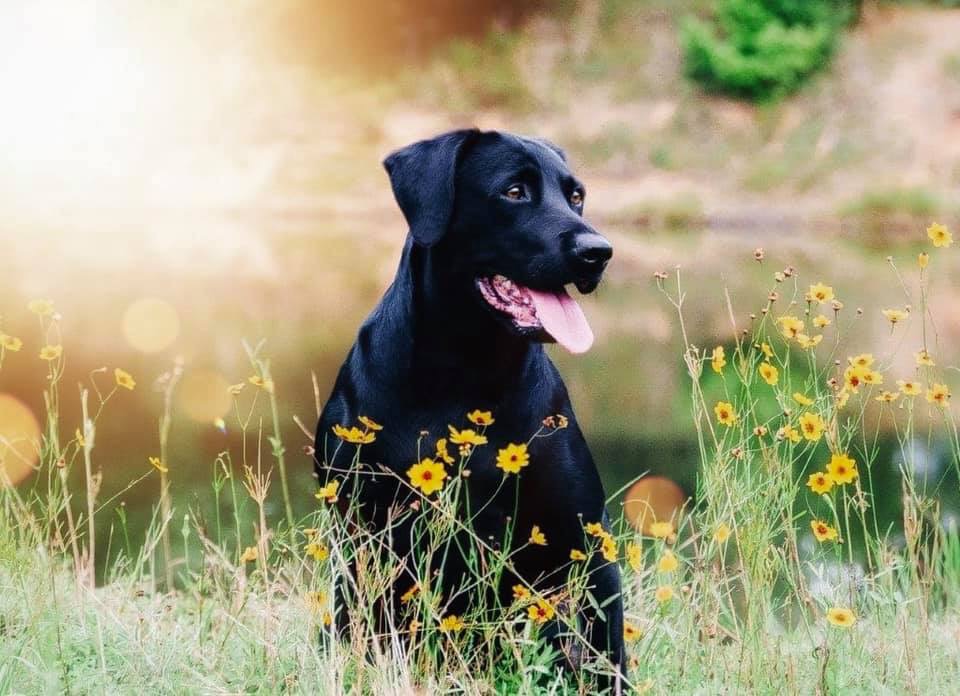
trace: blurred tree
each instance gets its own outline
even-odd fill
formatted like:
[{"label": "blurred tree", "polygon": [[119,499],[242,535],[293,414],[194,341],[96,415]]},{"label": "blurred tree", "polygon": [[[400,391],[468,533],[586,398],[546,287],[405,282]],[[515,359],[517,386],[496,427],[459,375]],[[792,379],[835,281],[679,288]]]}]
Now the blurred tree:
[{"label": "blurred tree", "polygon": [[795,90],[811,75],[828,63],[843,28],[855,14],[856,0],[716,0],[712,22],[690,17],[683,22],[681,32],[686,74],[709,90],[742,98],[762,101],[779,98]]}]

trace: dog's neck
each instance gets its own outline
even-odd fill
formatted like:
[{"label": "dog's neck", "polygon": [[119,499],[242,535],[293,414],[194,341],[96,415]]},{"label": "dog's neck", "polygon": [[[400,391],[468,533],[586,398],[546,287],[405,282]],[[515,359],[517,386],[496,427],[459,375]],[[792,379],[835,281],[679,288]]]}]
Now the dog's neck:
[{"label": "dog's neck", "polygon": [[480,305],[478,297],[470,292],[470,285],[452,277],[434,251],[420,246],[408,239],[404,248],[397,275],[385,296],[373,326],[383,340],[375,343],[391,347],[389,356],[385,356],[392,364],[406,367],[417,384],[434,384],[446,390],[455,389],[493,393],[502,388],[515,385],[529,373],[543,353],[543,346],[511,332]]}]

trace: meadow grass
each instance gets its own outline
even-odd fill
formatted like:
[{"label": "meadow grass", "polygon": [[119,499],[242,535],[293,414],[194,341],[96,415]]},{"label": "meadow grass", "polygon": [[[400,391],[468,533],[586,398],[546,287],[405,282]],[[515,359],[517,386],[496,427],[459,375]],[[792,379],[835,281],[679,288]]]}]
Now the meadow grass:
[{"label": "meadow grass", "polygon": [[[96,428],[137,381],[123,370],[95,370],[77,390],[84,417],[79,425],[62,420],[64,350],[59,318],[50,302],[30,303],[39,321],[40,356],[27,355],[26,340],[0,333],[0,380],[9,361],[41,358],[49,367],[42,432],[30,446],[38,457],[29,483],[0,489],[0,692],[7,693],[538,693],[596,693],[592,678],[610,667],[583,647],[575,609],[594,600],[580,558],[571,555],[569,585],[539,596],[521,585],[511,606],[478,603],[466,616],[452,616],[430,573],[453,543],[464,544],[472,575],[466,591],[482,595],[511,565],[511,554],[471,534],[469,506],[464,495],[471,460],[497,457],[480,443],[451,452],[437,441],[444,433],[416,433],[423,457],[447,474],[436,491],[415,475],[397,476],[418,499],[391,519],[391,525],[410,517],[423,552],[415,561],[418,577],[400,601],[401,615],[384,623],[376,621],[375,603],[390,592],[399,567],[389,547],[389,529],[357,529],[335,511],[336,486],[320,489],[312,513],[297,518],[289,485],[276,390],[262,346],[248,347],[250,378],[230,387],[235,407],[230,421],[243,433],[242,446],[210,462],[215,517],[173,503],[169,489],[179,463],[169,461],[172,411],[182,365],[176,363],[155,382],[164,399],[155,452],[130,485],[155,476],[159,485],[153,521],[143,540],[126,544],[123,513],[107,526],[95,524],[112,500],[101,500],[99,463],[111,455],[96,448]],[[949,248],[949,233],[934,224],[928,233],[934,246],[902,270],[891,260],[891,279],[903,287],[905,307],[844,307],[842,285],[801,284],[794,267],[771,273],[769,293],[745,325],[729,302],[717,301],[717,310],[730,315],[731,339],[722,346],[693,346],[688,339],[683,276],[658,272],[656,281],[679,324],[700,462],[696,493],[671,519],[626,520],[620,507],[612,536],[585,523],[585,554],[598,553],[623,568],[630,674],[624,693],[949,693],[960,680],[958,599],[960,595],[960,541],[955,522],[939,510],[944,486],[956,486],[960,448],[947,385],[957,369],[938,364],[936,322],[927,310],[930,275]],[[882,312],[898,340],[891,351],[839,354],[840,337],[861,312]],[[879,433],[892,428],[900,445],[901,488],[879,491],[872,485]],[[582,668],[564,672],[540,636],[545,618],[565,625],[571,650],[583,649]],[[349,448],[358,463],[380,424],[345,423],[329,446]],[[945,469],[931,487],[922,477],[918,442],[942,446]],[[873,502],[889,495],[902,500],[902,527],[882,527]],[[518,448],[565,427],[560,414],[547,414],[538,432],[513,434]],[[495,428],[474,412],[454,427]],[[25,457],[22,443],[0,442],[3,457]],[[525,530],[513,530],[523,545],[552,543]],[[343,611],[350,630],[339,638],[333,626],[335,612]],[[73,468],[83,469],[83,491],[66,485]],[[504,467],[503,486],[513,485],[524,469]],[[897,374],[902,352],[911,352],[912,371]],[[905,341],[907,324],[919,329],[917,346]],[[336,578],[346,578],[347,593],[336,593]],[[101,579],[95,571],[99,559],[108,559]]]}]

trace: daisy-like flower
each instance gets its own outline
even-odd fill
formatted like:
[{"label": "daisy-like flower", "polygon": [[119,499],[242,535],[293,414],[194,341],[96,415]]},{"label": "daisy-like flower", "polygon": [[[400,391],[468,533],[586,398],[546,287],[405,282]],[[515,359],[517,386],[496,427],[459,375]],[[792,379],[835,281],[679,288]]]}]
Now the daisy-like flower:
[{"label": "daisy-like flower", "polygon": [[419,585],[415,582],[408,590],[404,592],[400,599],[401,603],[409,603],[416,595],[420,589]]},{"label": "daisy-like flower", "polygon": [[150,456],[147,461],[157,470],[162,473],[168,473],[169,470],[167,466],[163,463],[159,457]]},{"label": "daisy-like flower", "polygon": [[831,302],[834,298],[834,292],[832,287],[826,285],[821,282],[815,284],[810,286],[806,297],[808,301],[818,303],[816,304]]},{"label": "daisy-like flower", "polygon": [[802,438],[801,434],[791,425],[788,424],[781,427],[778,431],[777,436],[782,440],[789,440],[791,443],[796,444],[800,442]]},{"label": "daisy-like flower", "polygon": [[929,261],[929,256],[926,252],[922,252],[918,254],[918,265],[921,270],[927,268]]},{"label": "daisy-like flower", "polygon": [[837,530],[821,520],[812,520],[810,524],[814,535],[818,542],[831,541],[836,540],[838,536]]},{"label": "daisy-like flower", "polygon": [[717,543],[722,545],[728,540],[731,535],[731,528],[725,523],[720,523],[717,527],[714,533],[713,538]]},{"label": "daisy-like flower", "polygon": [[799,333],[796,337],[798,344],[801,348],[806,350],[815,348],[821,342],[823,337],[822,335],[818,335],[811,337],[804,333]]},{"label": "daisy-like flower", "polygon": [[879,402],[890,403],[896,400],[900,396],[899,392],[893,392],[884,390],[880,394],[875,397],[875,400]]},{"label": "daisy-like flower", "polygon": [[383,426],[370,418],[364,415],[360,415],[357,420],[369,430],[374,431],[379,431],[383,429]]},{"label": "daisy-like flower", "polygon": [[833,487],[834,481],[831,475],[825,472],[814,472],[808,478],[807,485],[814,494],[824,494],[829,492]]},{"label": "daisy-like flower", "polygon": [[891,325],[895,325],[907,318],[908,312],[904,310],[894,309],[883,309],[882,312]]},{"label": "daisy-like flower", "polygon": [[661,538],[666,539],[670,537],[674,534],[674,527],[671,521],[660,521],[654,522],[649,526],[649,531],[650,535],[656,538]]},{"label": "daisy-like flower", "polygon": [[713,350],[711,364],[712,368],[716,373],[721,374],[724,366],[726,365],[725,352],[723,346],[716,346]]},{"label": "daisy-like flower", "polygon": [[942,407],[949,407],[951,395],[947,386],[947,385],[939,383],[933,383],[926,393],[926,398],[928,402],[937,404]]},{"label": "daisy-like flower", "polygon": [[833,480],[835,484],[846,484],[851,483],[858,478],[858,472],[856,462],[845,454],[833,454],[827,467],[827,471]]},{"label": "daisy-like flower", "polygon": [[331,504],[336,503],[338,499],[338,491],[340,483],[338,480],[331,480],[319,488],[315,493],[316,498]]},{"label": "daisy-like flower", "polygon": [[567,417],[561,414],[554,415],[548,416],[542,420],[544,427],[555,429],[563,429],[568,427],[569,421]]},{"label": "daisy-like flower", "polygon": [[305,547],[305,553],[316,561],[319,562],[325,561],[329,556],[329,551],[326,546],[318,542],[310,542]]},{"label": "daisy-like flower", "polygon": [[530,534],[530,536],[528,540],[530,544],[544,546],[548,545],[547,538],[538,525],[533,525]]},{"label": "daisy-like flower", "polygon": [[120,387],[130,390],[134,389],[136,385],[136,382],[132,376],[127,372],[117,367],[114,372],[116,384]]},{"label": "daisy-like flower", "polygon": [[41,317],[44,317],[52,315],[54,311],[54,306],[52,300],[36,299],[30,301],[27,306],[29,311]]},{"label": "daisy-like flower", "polygon": [[839,391],[836,395],[835,404],[837,409],[843,409],[846,405],[849,399],[851,391],[845,386],[844,388]]},{"label": "daisy-like flower", "polygon": [[777,319],[777,322],[780,326],[781,332],[785,338],[792,339],[804,331],[804,322],[796,317],[791,315],[786,315]]},{"label": "daisy-like flower", "polygon": [[467,414],[467,419],[476,426],[491,426],[495,421],[490,411],[475,410]]},{"label": "daisy-like flower", "polygon": [[935,366],[935,362],[930,355],[925,349],[921,349],[919,352],[915,353],[915,361],[918,366]]},{"label": "daisy-like flower", "polygon": [[728,427],[732,427],[737,421],[737,416],[732,404],[728,402],[719,402],[715,405],[714,409],[717,420],[719,423]]},{"label": "daisy-like flower", "polygon": [[827,611],[826,618],[829,623],[835,626],[843,628],[848,628],[852,626],[856,623],[857,619],[856,615],[850,609],[837,607],[832,607]]},{"label": "daisy-like flower", "polygon": [[867,376],[871,371],[868,367],[857,365],[850,365],[844,372],[843,378],[844,380],[844,387],[853,393],[857,393],[860,387],[867,382]]},{"label": "daisy-like flower", "polygon": [[599,537],[603,536],[606,532],[600,522],[592,522],[585,524],[584,529],[586,533],[592,536]]},{"label": "daisy-like flower", "polygon": [[862,380],[864,384],[873,385],[878,385],[883,384],[884,379],[882,373],[868,368],[863,371]]},{"label": "daisy-like flower", "polygon": [[679,562],[672,550],[666,549],[657,564],[657,569],[659,573],[670,573],[676,570],[679,566]]},{"label": "daisy-like flower", "polygon": [[447,438],[439,438],[436,443],[436,459],[440,460],[448,464],[454,463],[455,459],[450,454],[447,447]]},{"label": "daisy-like flower", "polygon": [[257,560],[259,556],[258,549],[254,546],[247,546],[244,550],[240,556],[239,561],[242,563],[246,563],[253,562]]},{"label": "daisy-like flower", "polygon": [[63,350],[62,345],[46,345],[41,350],[39,354],[40,359],[47,361],[53,361],[59,358],[62,354]]},{"label": "daisy-like flower", "polygon": [[795,392],[792,397],[797,403],[803,406],[808,406],[813,404],[814,400],[799,392]]},{"label": "daisy-like flower", "polygon": [[642,567],[642,551],[641,546],[636,543],[632,542],[626,546],[626,555],[628,564],[635,572],[639,572]]},{"label": "daisy-like flower", "polygon": [[872,353],[862,353],[855,356],[848,357],[848,362],[851,366],[870,367],[874,364],[875,359]]},{"label": "daisy-like flower", "polygon": [[776,385],[778,381],[778,369],[768,362],[762,362],[758,368],[758,372],[763,380],[769,385]]},{"label": "daisy-like flower", "polygon": [[22,340],[16,337],[0,333],[0,347],[11,352],[18,352],[22,347]]},{"label": "daisy-like flower", "polygon": [[254,375],[248,378],[249,383],[270,393],[274,393],[274,383],[272,379],[265,379],[259,375]]},{"label": "daisy-like flower", "polygon": [[911,380],[898,380],[897,383],[900,390],[905,396],[916,396],[920,394],[922,389],[922,384]]},{"label": "daisy-like flower", "polygon": [[601,538],[601,554],[606,561],[613,563],[617,561],[618,557],[618,550],[616,542],[612,536],[607,534]]},{"label": "daisy-like flower", "polygon": [[375,441],[376,437],[375,432],[369,431],[364,431],[354,426],[348,428],[339,424],[335,424],[332,428],[333,433],[340,439],[352,444],[369,444]]},{"label": "daisy-like flower", "polygon": [[761,351],[768,360],[773,358],[774,354],[772,348],[766,343],[761,343],[759,347]]},{"label": "daisy-like flower", "polygon": [[932,223],[927,229],[927,234],[934,246],[938,248],[944,247],[949,247],[953,242],[952,236],[947,227],[939,223]]},{"label": "daisy-like flower", "polygon": [[528,608],[528,617],[538,624],[544,624],[555,616],[555,610],[551,604],[542,598],[538,598],[535,603]]},{"label": "daisy-like flower", "polygon": [[806,412],[800,416],[799,421],[800,430],[804,438],[811,441],[817,441],[821,438],[825,425],[819,414],[811,412]]},{"label": "daisy-like flower", "polygon": [[451,425],[448,425],[450,435],[449,440],[453,443],[459,445],[478,446],[487,444],[488,441],[486,437],[477,433],[471,429],[458,430]]},{"label": "daisy-like flower", "polygon": [[448,633],[456,633],[461,631],[465,628],[465,624],[459,616],[451,614],[442,619],[439,626],[441,632]]},{"label": "daisy-like flower", "polygon": [[413,487],[419,489],[423,494],[428,496],[438,491],[442,490],[447,474],[442,463],[437,462],[430,458],[424,458],[417,464],[408,469],[406,473]]},{"label": "daisy-like flower", "polygon": [[509,444],[504,448],[499,450],[496,459],[496,466],[502,470],[505,474],[519,474],[521,468],[528,466],[529,462],[529,455],[526,444]]},{"label": "daisy-like flower", "polygon": [[630,643],[637,641],[642,636],[640,629],[635,625],[625,620],[624,625],[624,641]]},{"label": "daisy-like flower", "polygon": [[587,560],[587,556],[582,550],[576,549],[572,549],[569,554],[570,560],[575,561],[583,561]]},{"label": "daisy-like flower", "polygon": [[512,587],[513,597],[515,601],[521,602],[529,600],[531,596],[531,591],[525,585],[517,584]]},{"label": "daisy-like flower", "polygon": [[669,602],[674,596],[674,590],[672,586],[668,585],[662,585],[657,588],[655,592],[655,597],[658,602],[663,603]]},{"label": "daisy-like flower", "polygon": [[820,314],[813,318],[812,321],[813,326],[816,328],[822,329],[831,324],[831,320],[823,314]]},{"label": "daisy-like flower", "polygon": [[306,603],[311,612],[316,613],[320,613],[323,609],[326,603],[326,594],[321,591],[311,591],[306,593],[305,598]]}]

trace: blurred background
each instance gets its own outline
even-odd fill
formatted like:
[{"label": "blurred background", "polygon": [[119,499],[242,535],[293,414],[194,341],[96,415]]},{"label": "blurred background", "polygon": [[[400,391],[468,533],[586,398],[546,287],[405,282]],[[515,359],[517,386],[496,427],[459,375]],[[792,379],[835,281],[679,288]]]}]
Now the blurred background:
[{"label": "blurred background", "polygon": [[[209,509],[216,454],[241,445],[226,387],[253,374],[240,340],[264,340],[278,394],[296,506],[302,513],[313,506],[310,461],[299,450],[310,441],[292,422],[295,414],[311,429],[316,417],[311,371],[323,400],[356,330],[393,276],[406,229],[379,161],[392,149],[450,128],[474,125],[548,137],[564,147],[589,191],[586,215],[611,238],[617,251],[604,286],[582,302],[599,339],[590,353],[576,358],[554,351],[611,493],[646,471],[669,478],[694,495],[697,457],[677,320],[653,281],[653,272],[683,267],[689,339],[698,346],[728,345],[766,303],[774,272],[792,264],[802,287],[823,279],[846,304],[839,357],[871,349],[896,378],[912,375],[920,322],[891,333],[879,308],[909,304],[886,256],[911,268],[932,220],[957,228],[960,197],[960,0],[540,0],[536,2],[415,0],[172,2],[5,0],[0,8],[0,330],[23,339],[23,351],[7,353],[0,374],[0,436],[29,438],[43,417],[46,364],[36,357],[43,342],[27,301],[51,298],[59,313],[66,358],[63,430],[68,436],[80,422],[76,385],[100,367],[129,370],[139,386],[112,399],[98,429],[93,465],[103,472],[101,526],[108,529],[123,513],[133,536],[149,522],[159,483],[151,476],[131,487],[158,451],[157,422],[164,398],[153,382],[180,357],[185,371],[176,396],[169,469],[178,510]],[[958,364],[960,263],[954,255],[935,259],[932,301],[939,364]],[[890,423],[881,419],[877,475],[883,522],[897,525],[900,488]],[[933,490],[945,490],[946,451],[925,440],[922,459]],[[26,489],[38,476],[6,456],[8,475]],[[708,370],[707,394],[721,393]],[[957,504],[946,492],[945,515]]]}]

